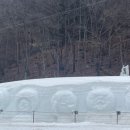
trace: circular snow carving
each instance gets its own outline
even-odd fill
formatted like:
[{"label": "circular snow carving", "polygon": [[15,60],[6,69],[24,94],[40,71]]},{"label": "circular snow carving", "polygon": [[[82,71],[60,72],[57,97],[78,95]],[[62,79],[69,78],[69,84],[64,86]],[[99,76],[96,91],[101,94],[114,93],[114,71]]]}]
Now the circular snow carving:
[{"label": "circular snow carving", "polygon": [[0,89],[0,110],[4,110],[7,106],[9,102],[9,97],[8,99],[9,93],[4,89]]},{"label": "circular snow carving", "polygon": [[110,111],[114,109],[115,101],[113,93],[109,90],[111,89],[107,89],[103,88],[101,89],[95,89],[90,92],[89,93],[87,96],[87,106],[89,110],[96,111]]},{"label": "circular snow carving", "polygon": [[53,110],[54,111],[58,113],[61,112],[61,113],[64,112],[71,112],[75,110],[76,110],[77,99],[75,95],[70,91],[66,90],[62,91],[59,91],[54,94],[51,101]]},{"label": "circular snow carving", "polygon": [[34,111],[36,108],[38,104],[38,95],[37,91],[36,91],[32,89],[23,89],[25,90],[22,90],[17,94],[16,99],[16,107],[17,111]]}]

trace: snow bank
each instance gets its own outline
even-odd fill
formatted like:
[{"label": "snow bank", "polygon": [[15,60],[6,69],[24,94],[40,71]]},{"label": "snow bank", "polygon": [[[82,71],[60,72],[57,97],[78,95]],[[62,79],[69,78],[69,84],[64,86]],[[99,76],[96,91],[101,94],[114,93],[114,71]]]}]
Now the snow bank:
[{"label": "snow bank", "polygon": [[40,124],[12,124],[6,123],[8,124],[0,124],[0,130],[130,130],[130,126],[118,125],[108,125],[102,124],[86,123],[70,124],[48,124],[44,123]]},{"label": "snow bank", "polygon": [[[35,110],[35,122],[73,122],[74,118],[73,111],[79,111],[78,120],[79,122],[86,121],[93,121],[95,118],[97,116],[96,121],[102,119],[101,122],[107,119],[109,123],[112,121],[116,121],[116,111],[126,112],[130,112],[130,99],[129,101],[130,93],[130,76],[121,77],[123,76],[119,76],[117,77],[82,77],[54,78],[27,80],[13,82],[5,83],[0,84],[0,109],[4,110],[0,114],[0,121],[8,120],[9,121],[17,121],[22,119],[25,122],[31,120],[32,122],[33,115]],[[100,118],[96,114],[87,114],[89,113],[96,113],[100,114]],[[109,113],[104,117],[103,113]],[[110,115],[115,112],[115,115]],[[130,121],[126,123],[130,123]]]}]

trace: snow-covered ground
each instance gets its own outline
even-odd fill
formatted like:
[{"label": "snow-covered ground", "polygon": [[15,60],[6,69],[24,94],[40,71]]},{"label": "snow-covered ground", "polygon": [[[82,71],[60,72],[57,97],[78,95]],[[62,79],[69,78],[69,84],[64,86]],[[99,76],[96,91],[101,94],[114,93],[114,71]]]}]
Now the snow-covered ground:
[{"label": "snow-covered ground", "polygon": [[5,124],[0,124],[0,130],[130,130],[130,126],[126,125],[110,125],[100,124],[88,123],[84,123],[68,124],[53,124],[55,123],[47,124],[43,123],[39,124],[13,124],[7,123]]}]

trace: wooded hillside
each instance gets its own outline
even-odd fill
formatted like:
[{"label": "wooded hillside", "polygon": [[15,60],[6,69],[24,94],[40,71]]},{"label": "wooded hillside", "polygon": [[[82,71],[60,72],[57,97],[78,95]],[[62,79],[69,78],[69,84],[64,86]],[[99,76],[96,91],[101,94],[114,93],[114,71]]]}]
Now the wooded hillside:
[{"label": "wooded hillside", "polygon": [[54,77],[65,76],[99,76],[104,75],[108,76],[119,75],[122,65],[130,64],[130,4],[129,0],[0,0],[0,80],[1,82],[25,79],[34,78]]}]

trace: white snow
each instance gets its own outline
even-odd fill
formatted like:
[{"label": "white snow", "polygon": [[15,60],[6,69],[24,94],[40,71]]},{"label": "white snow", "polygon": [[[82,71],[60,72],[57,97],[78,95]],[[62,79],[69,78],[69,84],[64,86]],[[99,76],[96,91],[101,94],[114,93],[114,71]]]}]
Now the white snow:
[{"label": "white snow", "polygon": [[102,112],[107,110],[109,111],[114,110],[115,104],[115,99],[114,95],[110,89],[108,88],[98,88],[96,89],[95,89],[89,92],[87,96],[87,106],[90,110],[90,111],[94,110],[92,111],[100,111]]},{"label": "white snow", "polygon": [[[67,122],[74,122],[74,116],[73,112],[78,111],[79,113],[77,117],[77,122],[91,121],[101,123],[107,123],[116,124],[116,111],[121,111],[121,114],[119,120],[121,124],[130,124],[130,113],[126,113],[130,111],[130,103],[129,99],[130,95],[130,76],[116,76],[114,77],[79,77],[57,78],[51,78],[43,79],[27,80],[4,83],[0,84],[0,109],[4,110],[0,114],[0,122],[32,122],[34,116],[36,122]],[[32,112],[35,111],[35,113]]]},{"label": "white snow", "polygon": [[24,124],[26,123],[20,124],[15,124],[8,123],[4,124],[0,124],[0,130],[130,130],[130,126],[126,125],[113,125],[99,124],[89,123],[85,123],[69,124],[57,124],[53,123],[49,124],[45,123],[35,124]]},{"label": "white snow", "polygon": [[9,85],[13,86],[15,83],[15,87],[17,85],[31,85],[29,84],[33,85],[31,84],[41,85],[45,87],[60,85],[65,85],[72,84],[77,85],[81,84],[95,82],[93,83],[102,82],[118,82],[129,83],[130,81],[130,76],[101,76],[97,77],[67,77],[55,78],[51,78],[37,79],[33,79],[17,81],[5,83],[1,83],[0,87],[1,86],[5,86],[5,87]]},{"label": "white snow", "polygon": [[[130,93],[130,76],[117,76],[115,77],[79,77],[57,78],[39,79],[18,81],[0,84],[0,109],[4,111],[0,113],[0,130],[130,130],[130,99],[129,101]],[[121,111],[121,115],[119,115],[118,124],[117,126],[117,118],[116,111]],[[77,116],[74,115],[74,110],[79,112]],[[75,121],[78,123],[71,123]],[[42,123],[44,122],[51,122],[49,123]],[[94,123],[88,123],[92,121]]]}]

